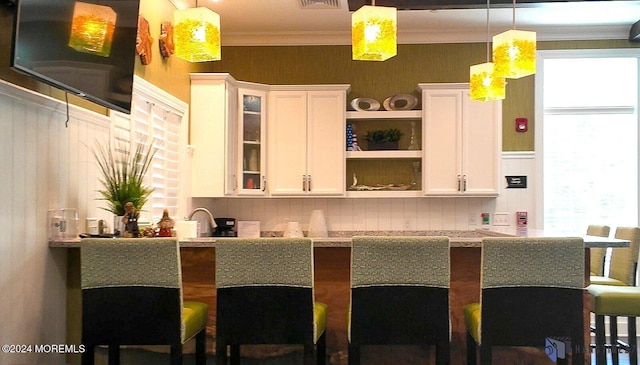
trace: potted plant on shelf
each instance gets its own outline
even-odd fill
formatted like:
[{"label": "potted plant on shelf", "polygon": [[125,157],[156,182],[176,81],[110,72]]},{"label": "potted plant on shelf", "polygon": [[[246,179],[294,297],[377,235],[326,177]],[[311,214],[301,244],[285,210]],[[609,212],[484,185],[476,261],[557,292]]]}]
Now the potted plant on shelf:
[{"label": "potted plant on shelf", "polygon": [[403,133],[399,129],[393,128],[389,129],[381,130],[376,130],[368,131],[364,138],[364,139],[368,141],[368,150],[372,151],[377,150],[398,150],[398,143]]},{"label": "potted plant on shelf", "polygon": [[114,233],[122,232],[122,217],[125,213],[125,205],[130,201],[137,211],[141,211],[154,189],[144,184],[144,179],[158,149],[151,143],[137,143],[132,151],[128,144],[122,144],[113,149],[111,143],[106,144],[96,143],[96,147],[93,152],[103,176],[99,180],[105,189],[97,190],[102,197],[98,199],[107,201],[107,207],[103,209],[114,214]]}]

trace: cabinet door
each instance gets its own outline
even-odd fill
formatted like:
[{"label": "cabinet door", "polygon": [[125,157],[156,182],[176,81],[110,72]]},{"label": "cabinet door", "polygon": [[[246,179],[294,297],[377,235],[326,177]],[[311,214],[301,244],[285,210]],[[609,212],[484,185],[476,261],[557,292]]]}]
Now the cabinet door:
[{"label": "cabinet door", "polygon": [[235,127],[231,121],[235,121],[235,108],[237,97],[237,90],[233,84],[231,78],[226,75],[205,75],[193,74],[191,78],[190,142],[193,147],[191,196],[196,197],[221,197],[234,194],[235,178],[236,155],[234,151],[236,145]]},{"label": "cabinet door", "polygon": [[459,89],[437,89],[433,90],[423,90],[423,149],[424,153],[423,180],[424,195],[460,195],[460,185],[462,177],[461,158],[461,125],[463,120],[462,109],[462,95]]},{"label": "cabinet door", "polygon": [[307,172],[309,176],[308,195],[345,195],[345,149],[346,141],[345,130],[346,92],[322,91],[308,92],[307,153]]},{"label": "cabinet door", "polygon": [[499,194],[500,168],[500,154],[502,145],[501,122],[501,101],[487,102],[472,101],[469,97],[469,90],[463,90],[463,103],[464,117],[462,134],[463,138],[463,174],[466,188],[463,193],[473,195],[495,195]]},{"label": "cabinet door", "polygon": [[265,185],[265,179],[266,149],[265,145],[266,137],[265,109],[266,103],[266,93],[262,91],[243,89],[238,89],[239,101],[238,136],[240,141],[238,151],[239,160],[238,167],[240,179],[239,195],[264,195]]},{"label": "cabinet door", "polygon": [[271,195],[300,195],[305,194],[307,167],[307,93],[299,91],[270,91],[269,96],[268,158],[268,190]]}]

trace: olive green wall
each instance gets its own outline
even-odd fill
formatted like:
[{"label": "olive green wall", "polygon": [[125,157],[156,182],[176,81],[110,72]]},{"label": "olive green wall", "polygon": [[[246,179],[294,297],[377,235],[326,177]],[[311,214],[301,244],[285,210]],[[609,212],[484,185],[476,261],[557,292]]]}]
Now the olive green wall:
[{"label": "olive green wall", "polygon": [[[416,93],[417,83],[454,82],[468,82],[470,65],[486,62],[486,43],[473,43],[469,44],[442,44],[398,45],[398,55],[384,62],[351,61],[351,47],[347,45],[335,46],[226,47],[222,47],[222,61],[192,64],[174,57],[163,61],[155,45],[151,64],[143,67],[137,56],[135,73],[155,85],[184,101],[189,102],[189,72],[228,72],[238,80],[270,84],[309,84],[344,83],[352,85],[348,99],[363,96],[383,101],[386,97],[400,93]],[[506,99],[503,103],[503,151],[528,151],[534,149],[534,75],[521,79],[508,81]],[[8,67],[12,32],[1,32],[0,37],[0,54],[6,55],[0,59],[0,78],[62,100],[65,93],[18,74]],[[162,20],[171,20],[174,7],[167,1],[147,0],[142,0],[140,12],[149,21],[152,35],[157,44]],[[625,40],[604,40],[600,41],[568,41],[538,42],[538,50],[562,49],[621,48],[640,47],[639,43],[632,43]],[[0,26],[4,29],[12,29],[13,14],[4,7],[0,7]],[[514,122],[515,117],[527,117],[530,122],[529,133],[515,133]],[[107,109],[71,96],[70,101],[90,109],[105,113]]]}]

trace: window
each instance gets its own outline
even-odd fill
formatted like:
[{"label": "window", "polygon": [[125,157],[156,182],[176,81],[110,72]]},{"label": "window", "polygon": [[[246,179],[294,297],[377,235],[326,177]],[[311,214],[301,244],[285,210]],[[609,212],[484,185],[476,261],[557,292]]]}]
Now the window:
[{"label": "window", "polygon": [[539,180],[538,203],[539,220],[536,225],[552,231],[585,232],[588,224],[603,224],[611,226],[638,225],[638,63],[640,52],[633,50],[583,50],[579,51],[539,51],[536,79],[536,150],[539,157],[538,171],[542,171],[543,180]]}]

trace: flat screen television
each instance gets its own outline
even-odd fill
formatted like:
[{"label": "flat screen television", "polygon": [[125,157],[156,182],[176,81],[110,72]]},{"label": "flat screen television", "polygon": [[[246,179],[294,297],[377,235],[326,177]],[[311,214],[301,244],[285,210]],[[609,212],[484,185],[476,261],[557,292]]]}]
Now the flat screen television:
[{"label": "flat screen television", "polygon": [[106,107],[130,114],[134,71],[139,0],[18,0],[17,5],[11,63],[11,67],[38,80]]}]

